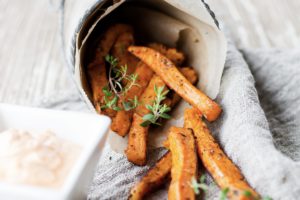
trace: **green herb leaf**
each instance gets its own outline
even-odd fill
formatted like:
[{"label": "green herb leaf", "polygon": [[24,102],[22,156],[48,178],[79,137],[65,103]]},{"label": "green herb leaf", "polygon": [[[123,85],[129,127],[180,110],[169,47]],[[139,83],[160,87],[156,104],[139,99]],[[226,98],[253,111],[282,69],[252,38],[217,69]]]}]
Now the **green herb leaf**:
[{"label": "green herb leaf", "polygon": [[113,66],[115,67],[117,65],[118,61],[117,59],[110,55],[106,55],[105,58],[105,60]]},{"label": "green herb leaf", "polygon": [[130,98],[130,100],[126,102],[124,101],[122,102],[124,110],[127,111],[134,109],[138,106],[139,102],[138,103],[138,99],[136,95],[132,101]]},{"label": "green herb leaf", "polygon": [[245,192],[244,190],[244,196],[247,197],[251,197],[252,195],[252,193],[251,192],[246,190]]},{"label": "green herb leaf", "polygon": [[107,105],[103,105],[100,107],[102,111],[103,110],[104,110],[108,108]]},{"label": "green herb leaf", "polygon": [[158,94],[158,90],[156,85],[154,85],[154,91],[157,95]]},{"label": "green herb leaf", "polygon": [[[165,104],[162,104],[162,102],[165,98],[166,100],[166,95],[168,92],[168,90],[164,91],[164,86],[157,88],[155,84],[154,87],[154,91],[156,95],[156,97],[152,105],[147,104],[147,105],[144,106],[151,112],[151,118],[149,117],[150,115],[145,115],[143,118],[144,122],[141,124],[145,124],[149,125],[151,124],[162,125],[156,121],[160,118],[169,119],[172,117],[165,112],[167,112],[171,110],[172,109]],[[145,122],[148,121],[147,123]]]},{"label": "green herb leaf", "polygon": [[194,191],[194,192],[196,195],[200,194],[200,192],[197,181],[196,181],[195,177],[193,177],[191,182],[191,186]]},{"label": "green herb leaf", "polygon": [[118,100],[118,97],[117,96],[113,96],[115,97],[110,101],[108,102],[108,106],[112,108],[113,107],[115,106]]},{"label": "green herb leaf", "polygon": [[171,116],[165,113],[163,113],[159,116],[162,118],[166,119],[170,119],[171,117]]},{"label": "green herb leaf", "polygon": [[121,111],[122,109],[120,107],[116,106],[112,108],[113,110],[117,111]]},{"label": "green herb leaf", "polygon": [[200,184],[197,186],[205,192],[208,190],[208,185],[201,183],[203,184]]},{"label": "green herb leaf", "polygon": [[272,198],[267,196],[262,199],[263,200],[272,200]]},{"label": "green herb leaf", "polygon": [[191,181],[191,186],[193,189],[196,195],[200,194],[201,189],[204,193],[205,192],[208,190],[208,186],[205,182],[205,175],[202,175],[200,178],[200,183],[197,182],[194,176]]},{"label": "green herb leaf", "polygon": [[155,116],[152,114],[147,114],[143,116],[143,120],[146,121],[152,121],[153,120]]},{"label": "green herb leaf", "polygon": [[150,121],[145,121],[141,123],[140,126],[145,127],[149,126],[152,122]]},{"label": "green herb leaf", "polygon": [[102,90],[105,96],[109,97],[112,96],[112,93],[110,92],[108,87],[106,86],[102,88]]},{"label": "green herb leaf", "polygon": [[229,188],[226,188],[222,190],[220,196],[220,200],[226,200],[227,199],[227,195],[229,191]]},{"label": "green herb leaf", "polygon": [[131,103],[129,102],[122,102],[124,110],[127,111],[131,110]]},{"label": "green herb leaf", "polygon": [[[138,75],[134,74],[128,75],[127,72],[127,65],[122,66],[118,66],[118,59],[108,54],[108,55],[105,56],[105,61],[109,63],[110,64],[109,73],[109,85],[102,88],[104,95],[103,99],[105,103],[106,104],[101,106],[101,109],[105,109],[109,108],[118,111],[122,110],[122,108],[118,107],[116,104],[120,97],[125,95],[125,93],[133,87],[131,86],[139,86],[136,82]],[[122,101],[122,103],[124,110],[128,111],[137,107],[138,103],[138,100],[136,96],[133,100],[129,100],[128,102]],[[123,87],[123,80],[127,80],[129,81],[126,85],[126,87]]]},{"label": "green herb leaf", "polygon": [[206,179],[206,177],[203,173],[203,175],[201,175],[200,179],[200,183],[204,183]]},{"label": "green herb leaf", "polygon": [[148,105],[145,105],[148,110],[153,111],[153,107],[151,105],[147,104]]}]

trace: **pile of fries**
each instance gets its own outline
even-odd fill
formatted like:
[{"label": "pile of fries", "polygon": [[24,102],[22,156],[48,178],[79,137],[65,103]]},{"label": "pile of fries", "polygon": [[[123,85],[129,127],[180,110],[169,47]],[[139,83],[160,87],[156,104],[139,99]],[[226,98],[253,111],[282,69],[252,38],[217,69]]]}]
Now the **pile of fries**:
[{"label": "pile of fries", "polygon": [[149,127],[153,125],[161,124],[161,119],[168,120],[171,116],[167,114],[182,98],[192,106],[184,111],[184,127],[170,127],[167,140],[164,145],[169,151],[163,156],[131,190],[129,199],[135,200],[142,199],[148,194],[165,183],[171,175],[171,181],[168,194],[168,199],[195,199],[196,195],[191,185],[191,181],[199,177],[198,167],[200,159],[202,164],[212,176],[221,189],[227,189],[226,197],[230,199],[260,199],[259,195],[249,186],[240,171],[226,155],[214,139],[202,118],[206,118],[207,122],[212,122],[218,118],[221,112],[221,107],[200,90],[194,86],[198,79],[197,74],[193,68],[183,66],[186,57],[175,48],[168,48],[161,44],[153,43],[143,46],[135,46],[135,41],[133,29],[129,24],[115,24],[108,28],[101,36],[96,48],[95,53],[86,70],[93,95],[93,103],[97,111],[112,118],[111,129],[122,137],[128,135],[128,145],[125,153],[129,161],[140,166],[145,165],[147,160],[147,138]]}]

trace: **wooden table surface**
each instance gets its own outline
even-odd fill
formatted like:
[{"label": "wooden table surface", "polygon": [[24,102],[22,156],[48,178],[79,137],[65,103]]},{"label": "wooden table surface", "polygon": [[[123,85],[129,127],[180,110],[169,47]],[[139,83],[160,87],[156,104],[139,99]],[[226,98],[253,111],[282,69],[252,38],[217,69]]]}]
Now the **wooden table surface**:
[{"label": "wooden table surface", "polygon": [[[73,83],[69,77],[62,53],[59,32],[59,13],[57,7],[59,0],[0,0],[0,102],[25,105],[34,105],[43,98],[52,97],[66,91],[74,89]],[[218,19],[229,29],[232,36],[239,48],[265,48],[274,47],[285,48],[298,47],[300,43],[300,18],[297,16],[300,9],[300,1],[298,0],[230,0],[207,0],[207,1],[216,14]]]}]

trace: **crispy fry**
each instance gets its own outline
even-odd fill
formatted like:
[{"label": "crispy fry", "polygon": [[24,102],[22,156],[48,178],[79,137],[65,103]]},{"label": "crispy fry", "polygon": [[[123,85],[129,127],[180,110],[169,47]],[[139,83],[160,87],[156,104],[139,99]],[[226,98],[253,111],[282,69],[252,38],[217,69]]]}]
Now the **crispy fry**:
[{"label": "crispy fry", "polygon": [[147,104],[152,105],[154,100],[155,100],[156,96],[154,89],[155,85],[157,88],[161,87],[165,87],[165,91],[167,89],[165,86],[165,84],[161,78],[159,77],[160,76],[154,75],[150,81],[149,85],[147,87],[140,97],[138,101],[142,103],[135,109],[135,112],[141,116],[143,116],[149,113],[150,112],[146,107]]},{"label": "crispy fry", "polygon": [[[124,98],[120,99],[118,105],[122,107],[121,103],[125,100],[133,99],[135,95],[139,97],[149,82],[153,74],[152,70],[145,64],[142,62],[140,62],[137,67],[135,74],[137,74],[139,78],[138,77],[137,83],[140,87],[135,86],[129,91]],[[111,129],[120,135],[124,136],[128,133],[131,123],[133,112],[131,111],[125,111],[123,110],[118,112],[112,122]],[[116,42],[114,50],[115,52],[114,56],[116,57],[124,55],[124,47],[126,47],[125,51],[127,51],[127,46],[134,42],[132,41],[134,40],[129,38],[133,35],[129,33],[125,33],[119,36],[120,40]],[[171,50],[173,49],[167,49],[164,45],[153,43],[149,45],[152,46],[162,53],[168,54],[169,58],[175,60],[183,60],[183,54],[175,50],[177,49]],[[190,68],[187,67],[180,69],[184,76],[193,83],[195,83],[197,79],[196,72]],[[174,94],[172,99],[166,99],[166,104],[173,106],[180,101],[181,97],[176,94]],[[120,42],[123,41],[123,43],[121,46]],[[125,64],[127,62],[119,62]],[[128,38],[122,38],[126,36]],[[126,57],[130,57],[127,54]],[[128,42],[131,40],[132,42]],[[131,55],[131,53],[130,56],[135,57]]]},{"label": "crispy fry", "polygon": [[134,40],[133,33],[132,31],[128,32],[125,32],[119,35],[112,49],[112,55],[116,58],[118,59],[118,67],[127,65],[127,74],[133,74],[139,61],[136,57],[129,53],[127,49],[129,46],[134,44]]},{"label": "crispy fry", "polygon": [[180,71],[186,78],[188,80],[193,84],[195,84],[197,82],[198,78],[197,72],[191,67],[183,67],[179,69],[181,70]]},{"label": "crispy fry", "polygon": [[108,54],[112,47],[119,34],[132,31],[132,27],[124,24],[117,24],[110,27],[102,36],[96,49],[95,57],[91,63],[87,67],[87,72],[88,78],[92,92],[93,96],[93,103],[98,113],[102,113],[112,117],[117,113],[115,111],[110,109],[105,109],[103,112],[101,109],[102,102],[104,95],[102,88],[107,85],[107,81],[105,63],[104,57]]},{"label": "crispy fry", "polygon": [[[217,142],[214,139],[206,125],[201,119],[201,117],[196,109],[191,108],[185,110],[184,117],[184,127],[192,129],[196,139],[196,143],[199,157],[201,158],[202,162],[205,167],[213,177],[218,185],[223,189],[229,188],[228,198],[232,199],[247,200],[256,199],[260,196],[248,185],[240,171],[221,149]],[[248,197],[244,195],[246,190],[252,193],[252,197]]]},{"label": "crispy fry", "polygon": [[[144,106],[148,104],[151,105],[155,99],[156,95],[154,91],[154,85],[157,87],[162,87],[162,86],[166,87],[164,82],[161,79],[161,78],[156,75],[154,75],[146,89],[140,97],[139,101],[144,103],[138,106],[134,111],[142,117],[150,112],[150,111]],[[132,130],[136,131],[137,129],[142,130],[145,132],[149,129],[138,128],[133,126],[140,126],[141,123],[136,123],[134,118],[129,133],[129,143],[132,145],[128,145],[127,148],[128,151],[132,152],[134,151],[129,149],[137,149],[136,145],[137,146],[141,146],[140,145],[142,139],[146,139],[147,138],[143,137],[138,140],[137,139],[133,140],[132,139],[131,134],[135,134]],[[195,79],[196,72],[191,68],[186,67],[181,69],[182,73],[186,76],[188,80],[190,80],[194,82],[197,80],[197,76]],[[178,103],[180,101],[181,97],[174,93],[171,99],[167,98],[164,102],[166,104],[171,107]],[[117,124],[121,123],[123,124],[118,127],[123,127],[123,130],[125,130],[126,123],[130,125],[131,124],[126,122],[128,121],[124,119],[121,122],[121,116],[119,122],[115,121],[116,126]],[[137,156],[133,157],[134,156],[131,156],[130,161],[136,164],[135,159],[140,160],[146,160],[146,158],[141,158]],[[142,146],[143,151],[147,151],[147,146]],[[138,155],[142,156],[146,156],[147,155],[141,154]],[[143,144],[147,144],[144,140]],[[117,115],[116,119],[119,116]]]},{"label": "crispy fry", "polygon": [[104,61],[97,59],[88,65],[88,69],[87,69],[89,80],[90,85],[93,92],[93,103],[97,112],[100,114],[101,113],[107,115],[111,117],[115,115],[115,111],[111,109],[105,109],[103,112],[101,109],[103,95],[102,89],[107,83],[106,70]]},{"label": "crispy fry", "polygon": [[[147,86],[153,75],[153,71],[145,64],[143,62],[139,62],[139,63],[134,73],[138,75],[137,82],[136,80],[137,85],[131,87],[131,89],[126,93],[124,97],[121,97],[118,103],[120,107],[123,101],[126,101],[133,100],[135,96],[140,97],[140,96]],[[133,112],[132,110],[128,111],[123,110],[119,111],[118,111],[115,118],[113,118],[112,122],[111,129],[117,133],[122,136],[125,136],[128,132],[130,128],[132,119]]]},{"label": "crispy fry", "polygon": [[112,120],[111,127],[110,127],[112,131],[113,131],[119,135],[123,137],[126,136],[130,128],[132,120],[133,112],[132,110],[128,111],[123,110],[119,111],[118,111],[116,115]]},{"label": "crispy fry", "polygon": [[[181,73],[186,77],[186,79],[190,81],[193,85],[197,82],[198,79],[196,71],[193,68],[189,67],[182,67],[184,68],[180,68]],[[171,107],[171,108],[175,106],[176,104],[180,102],[181,98],[182,97],[173,91],[172,96],[173,97],[168,98],[169,102],[167,102],[165,103]]]},{"label": "crispy fry", "polygon": [[172,61],[176,66],[180,66],[184,62],[185,58],[182,52],[179,52],[177,49],[173,48],[165,48],[167,47],[163,45],[158,43],[153,43],[149,44],[149,47],[159,52],[164,55]]},{"label": "crispy fry", "polygon": [[144,196],[158,188],[162,185],[164,184],[164,183],[169,177],[172,165],[172,157],[170,152],[167,152],[166,154],[159,159],[153,168],[150,169],[147,173],[131,190],[129,200],[142,200]]},{"label": "crispy fry", "polygon": [[[141,92],[145,89],[145,81],[147,85],[152,76],[152,70],[147,67],[135,57],[128,52],[127,48],[134,43],[133,32],[125,32],[120,34],[113,47],[112,52],[113,56],[118,59],[118,66],[127,66],[127,74],[137,73],[138,79],[136,83],[142,87],[137,86],[133,86],[125,95],[119,99],[118,104],[119,108],[123,108],[122,102],[127,102],[134,99],[135,95],[139,96]],[[127,134],[131,124],[132,117],[133,111],[128,111],[122,110],[117,112],[116,116],[112,119],[111,129],[117,133],[121,136],[125,136]],[[126,84],[130,85],[131,83],[124,79],[122,84]]]},{"label": "crispy fry", "polygon": [[171,61],[167,58],[161,54],[149,48],[145,47],[129,46],[128,50],[143,61],[158,75],[162,78],[167,85],[177,93],[184,99],[191,104],[201,112],[202,112],[208,121],[213,121],[217,119],[221,112],[220,106],[201,91],[194,86],[185,78]]},{"label": "crispy fry", "polygon": [[165,86],[164,82],[163,82],[159,76],[153,75],[153,76],[149,84],[142,94],[139,99],[139,102],[142,102],[142,104],[138,105],[135,111],[132,122],[129,132],[128,144],[127,148],[125,152],[129,161],[135,164],[140,165],[145,165],[146,163],[147,141],[146,143],[148,132],[148,127],[143,127],[140,125],[143,121],[142,117],[150,112],[145,106],[145,105],[149,104],[151,105],[155,99],[156,95],[154,90],[154,86],[159,87]]},{"label": "crispy fry", "polygon": [[178,49],[173,48],[169,48],[171,49],[168,49],[166,53],[166,57],[171,59],[174,63],[175,65],[179,67],[180,66],[181,66],[185,59],[184,54],[180,52],[176,50]]},{"label": "crispy fry", "polygon": [[137,165],[138,165],[142,166],[146,164],[146,147],[148,131],[148,127],[143,127],[139,125],[143,122],[143,121],[142,117],[135,113],[134,112],[133,118],[133,122],[131,127],[129,136],[127,149],[125,151],[126,156],[129,161]]},{"label": "crispy fry", "polygon": [[197,162],[196,149],[194,137],[192,132],[190,129],[174,127],[171,127],[169,131],[168,137],[169,147],[172,154],[171,184],[169,188],[168,197],[169,200],[180,199],[187,199],[191,200],[195,199],[195,194],[191,186],[191,182],[193,177],[197,177]]}]

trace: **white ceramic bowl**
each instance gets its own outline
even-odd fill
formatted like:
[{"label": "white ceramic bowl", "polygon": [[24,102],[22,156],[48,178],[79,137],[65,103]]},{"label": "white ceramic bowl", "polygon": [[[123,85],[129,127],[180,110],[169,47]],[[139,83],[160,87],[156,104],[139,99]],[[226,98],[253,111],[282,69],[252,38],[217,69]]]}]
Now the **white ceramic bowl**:
[{"label": "white ceramic bowl", "polygon": [[60,137],[78,144],[82,146],[82,151],[76,163],[66,177],[64,184],[61,188],[55,189],[23,185],[9,184],[0,181],[0,200],[47,200],[78,199],[86,199],[86,193],[89,185],[92,179],[93,173],[104,146],[110,123],[110,119],[107,117],[94,114],[89,114],[74,112],[60,111],[23,107],[4,104],[0,104],[0,130],[1,132],[7,129],[12,128],[21,129],[31,131],[39,132],[47,130],[51,130]]}]

